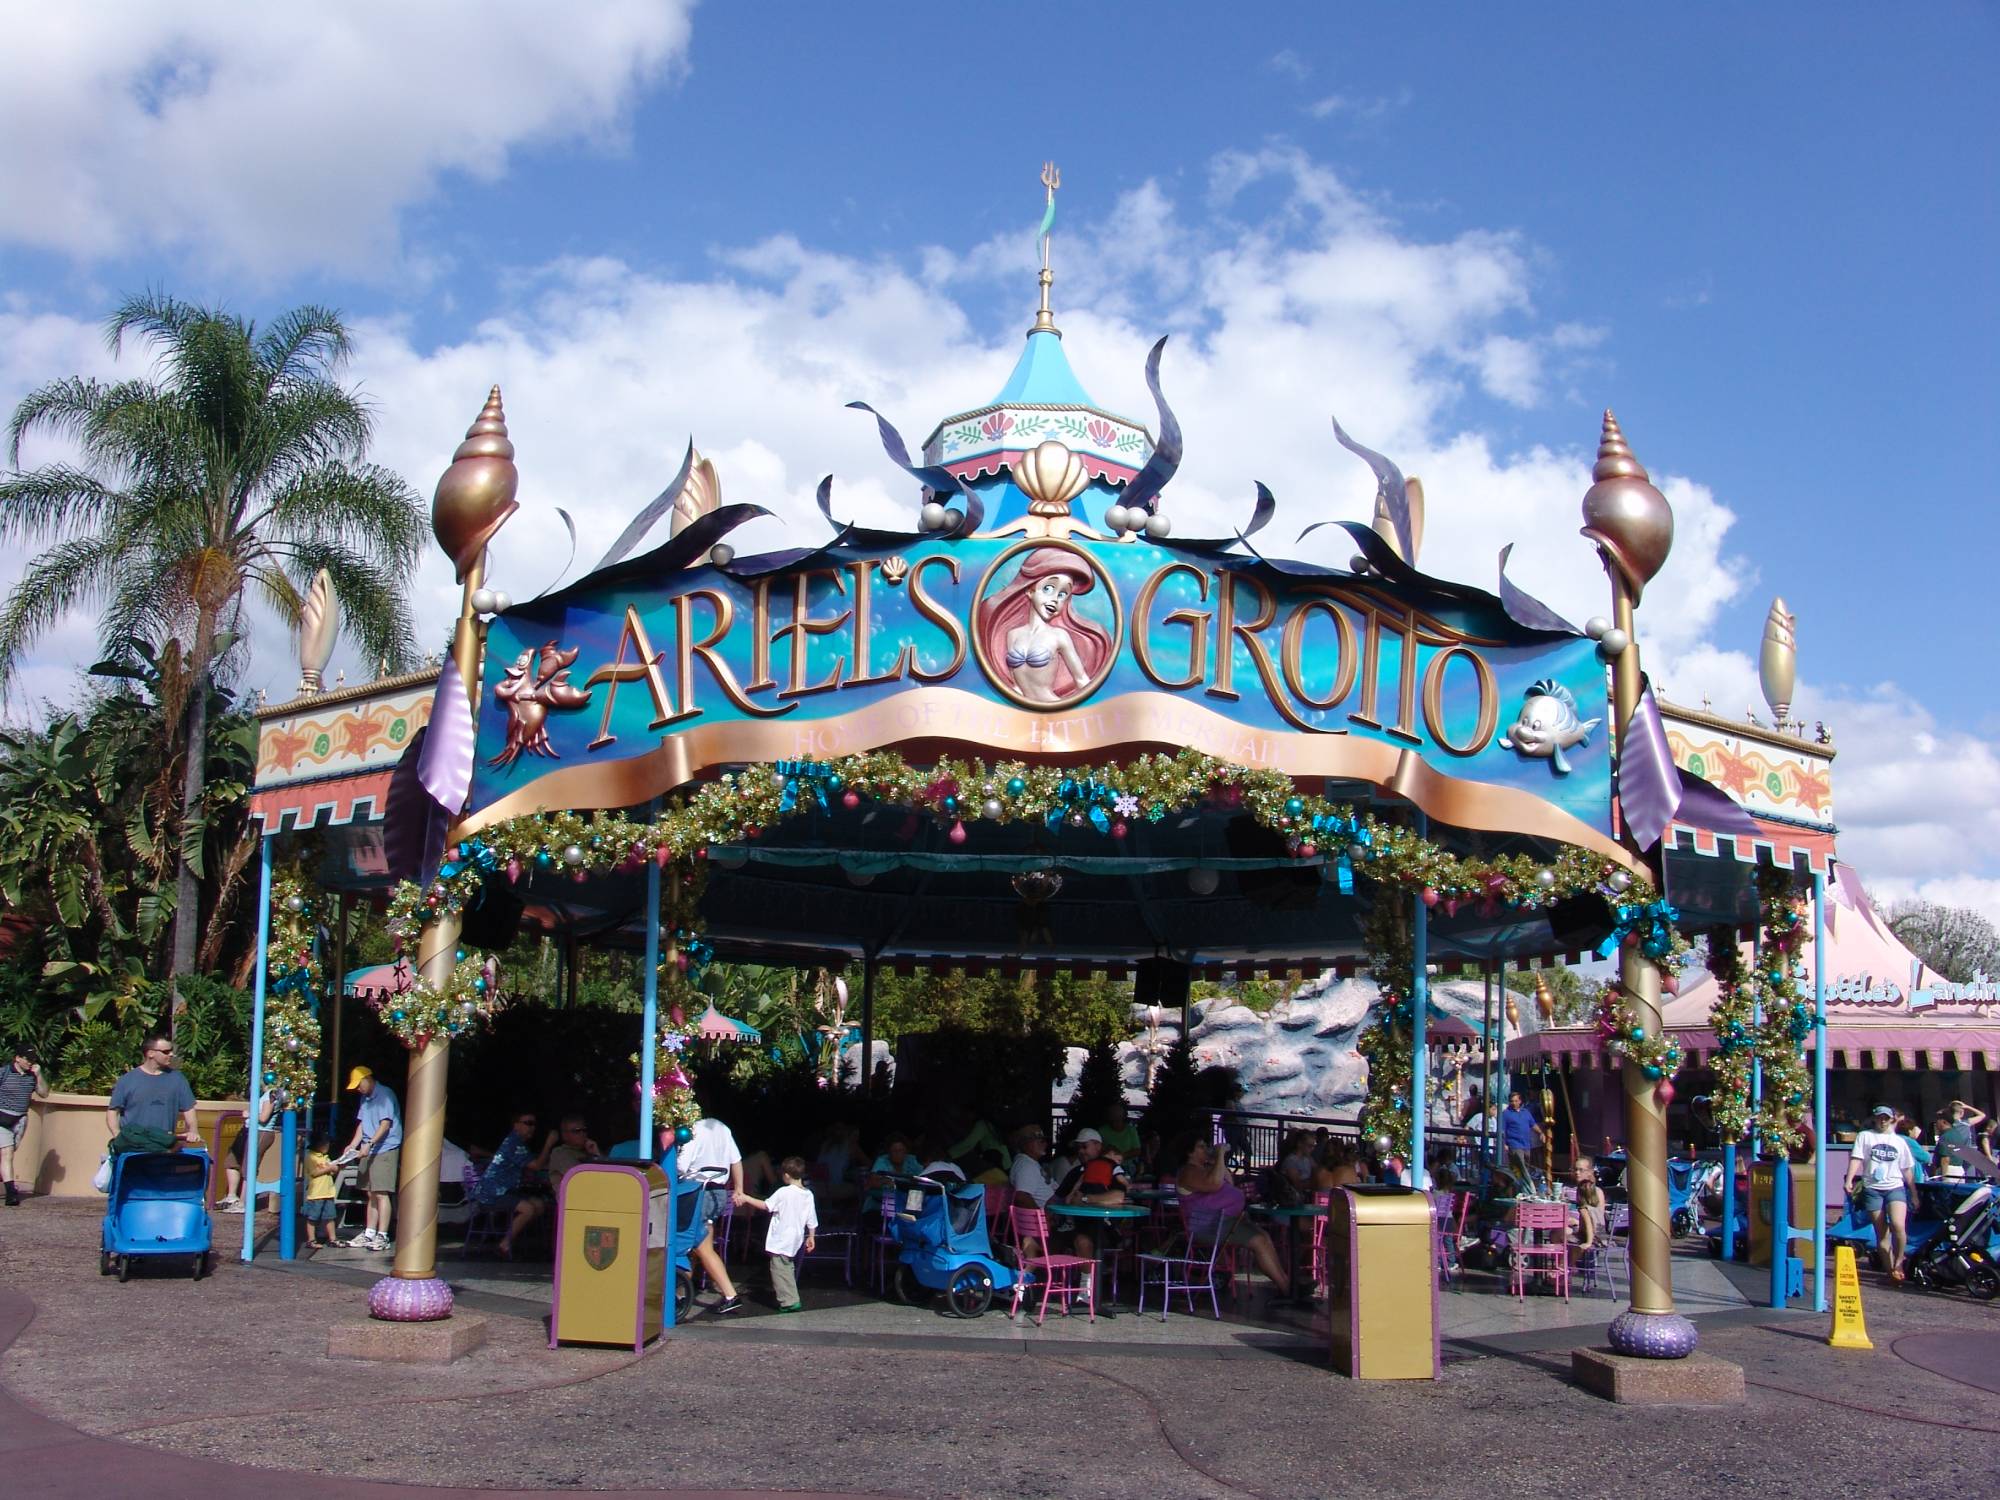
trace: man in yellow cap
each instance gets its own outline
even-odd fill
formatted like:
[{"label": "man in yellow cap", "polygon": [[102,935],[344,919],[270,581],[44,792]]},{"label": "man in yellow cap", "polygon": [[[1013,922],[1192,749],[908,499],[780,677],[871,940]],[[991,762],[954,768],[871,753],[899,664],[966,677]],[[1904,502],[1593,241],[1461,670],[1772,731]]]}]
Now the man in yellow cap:
[{"label": "man in yellow cap", "polygon": [[395,1093],[376,1079],[371,1068],[356,1065],[348,1076],[347,1089],[360,1095],[360,1108],[355,1134],[343,1156],[359,1159],[359,1185],[367,1196],[364,1231],[351,1242],[358,1248],[385,1253],[393,1248],[389,1236],[397,1184],[402,1128],[399,1105]]}]

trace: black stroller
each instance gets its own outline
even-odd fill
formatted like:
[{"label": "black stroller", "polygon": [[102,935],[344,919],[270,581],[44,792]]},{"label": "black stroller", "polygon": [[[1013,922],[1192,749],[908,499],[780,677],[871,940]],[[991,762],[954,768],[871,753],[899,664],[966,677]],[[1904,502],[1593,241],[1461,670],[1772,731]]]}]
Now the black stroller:
[{"label": "black stroller", "polygon": [[1940,1227],[1908,1261],[1909,1281],[1924,1288],[1942,1289],[1962,1285],[1973,1298],[1989,1301],[2000,1295],[2000,1267],[1993,1258],[1996,1204],[1992,1182],[1996,1174],[1994,1162],[1979,1152],[1957,1152],[1970,1168],[1987,1176],[1989,1180],[1970,1191],[1949,1211]]}]

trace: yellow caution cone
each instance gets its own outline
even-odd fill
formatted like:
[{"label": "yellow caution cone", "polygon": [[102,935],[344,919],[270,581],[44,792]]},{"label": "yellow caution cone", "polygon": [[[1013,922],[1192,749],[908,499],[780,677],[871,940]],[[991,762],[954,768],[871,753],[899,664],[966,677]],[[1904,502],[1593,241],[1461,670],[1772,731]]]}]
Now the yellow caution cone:
[{"label": "yellow caution cone", "polygon": [[1836,1248],[1833,1320],[1828,1342],[1832,1348],[1870,1350],[1874,1347],[1867,1336],[1855,1255],[1851,1246],[1842,1244]]}]

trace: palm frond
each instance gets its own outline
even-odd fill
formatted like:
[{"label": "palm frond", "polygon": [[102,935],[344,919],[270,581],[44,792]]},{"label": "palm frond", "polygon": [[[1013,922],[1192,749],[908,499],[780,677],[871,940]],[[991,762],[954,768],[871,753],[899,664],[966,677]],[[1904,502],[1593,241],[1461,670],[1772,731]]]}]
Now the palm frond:
[{"label": "palm frond", "polygon": [[285,383],[333,374],[344,364],[351,352],[351,339],[338,311],[310,304],[288,310],[279,316],[256,342],[256,354],[266,373],[266,390],[273,389]]},{"label": "palm frond", "polygon": [[106,487],[95,475],[63,464],[54,464],[0,480],[0,540],[23,542],[69,536],[98,529],[125,497]]}]

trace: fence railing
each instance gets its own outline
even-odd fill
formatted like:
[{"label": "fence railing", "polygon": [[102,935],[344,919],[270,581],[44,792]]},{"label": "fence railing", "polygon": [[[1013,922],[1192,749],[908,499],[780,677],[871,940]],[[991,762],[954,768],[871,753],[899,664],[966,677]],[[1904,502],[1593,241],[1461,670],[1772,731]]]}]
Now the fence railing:
[{"label": "fence railing", "polygon": [[[1211,1112],[1217,1139],[1226,1143],[1231,1167],[1239,1171],[1257,1171],[1277,1166],[1285,1139],[1296,1129],[1312,1133],[1322,1129],[1335,1139],[1362,1146],[1358,1120],[1253,1111],[1229,1110]],[[1427,1128],[1427,1156],[1433,1172],[1442,1164],[1463,1178],[1475,1174],[1482,1163],[1482,1150],[1491,1150],[1477,1128],[1433,1125]],[[1060,1143],[1069,1133],[1069,1107],[1060,1104],[1052,1106],[1052,1136]],[[1144,1106],[1128,1106],[1132,1123],[1144,1129]]]}]

